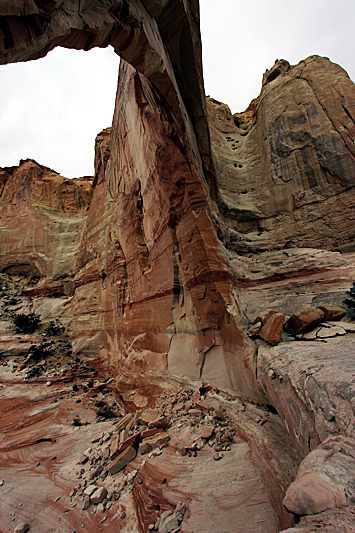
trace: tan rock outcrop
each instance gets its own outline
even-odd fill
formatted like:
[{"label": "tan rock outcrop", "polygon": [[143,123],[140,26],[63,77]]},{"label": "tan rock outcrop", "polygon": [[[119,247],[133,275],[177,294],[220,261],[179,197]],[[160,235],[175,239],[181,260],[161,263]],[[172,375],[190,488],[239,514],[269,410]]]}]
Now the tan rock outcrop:
[{"label": "tan rock outcrop", "polygon": [[348,251],[353,250],[353,229],[352,214],[354,203],[355,163],[355,128],[353,106],[355,99],[355,86],[343,69],[326,58],[312,56],[292,67],[286,61],[278,61],[274,67],[264,75],[264,83],[260,95],[244,113],[232,115],[226,105],[210,99],[208,107],[213,152],[220,194],[220,211],[223,219],[220,225],[220,237],[229,249],[242,253],[279,249],[289,245]]}]

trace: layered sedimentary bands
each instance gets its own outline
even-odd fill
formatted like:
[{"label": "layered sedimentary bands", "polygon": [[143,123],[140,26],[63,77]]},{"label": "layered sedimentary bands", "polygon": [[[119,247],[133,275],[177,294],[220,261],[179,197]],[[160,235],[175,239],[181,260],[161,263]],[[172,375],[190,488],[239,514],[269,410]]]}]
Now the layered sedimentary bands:
[{"label": "layered sedimentary bands", "polygon": [[[352,477],[354,473],[354,325],[343,301],[354,279],[355,87],[343,68],[315,55],[293,66],[281,59],[264,75],[261,93],[244,113],[232,114],[225,104],[204,97],[197,2],[175,0],[64,2],[4,2],[0,7],[0,59],[2,63],[40,58],[57,45],[83,49],[112,45],[122,58],[112,127],[98,134],[95,147],[95,177],[69,180],[32,160],[21,161],[19,167],[3,168],[0,173],[0,269],[2,276],[1,352],[3,364],[1,400],[12,412],[12,420],[0,418],[3,431],[1,469],[4,480],[0,527],[10,532],[20,517],[37,531],[77,530],[84,523],[88,531],[170,531],[272,533],[291,527],[304,515],[292,531],[355,531]],[[17,313],[40,313],[43,330],[22,334],[11,324]],[[24,482],[39,491],[36,501],[27,501],[27,511],[21,514],[22,494],[12,482],[21,463]],[[41,523],[34,509],[51,494]],[[47,413],[60,398],[54,421],[46,427]],[[43,329],[54,318],[62,321],[60,326]],[[26,366],[35,364],[31,372],[23,383]],[[94,397],[99,411],[97,422],[93,416]],[[83,459],[72,450],[87,451]],[[52,392],[43,391],[46,380]]]}]

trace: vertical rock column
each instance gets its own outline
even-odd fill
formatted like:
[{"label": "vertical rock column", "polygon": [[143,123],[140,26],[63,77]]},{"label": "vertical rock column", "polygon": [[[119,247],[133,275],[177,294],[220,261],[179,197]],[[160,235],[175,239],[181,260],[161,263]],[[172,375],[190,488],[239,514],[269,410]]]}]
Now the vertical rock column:
[{"label": "vertical rock column", "polygon": [[[233,279],[224,259],[209,212],[209,199],[205,182],[190,160],[165,100],[154,90],[146,78],[139,74],[125,62],[121,62],[118,90],[110,144],[110,158],[103,172],[101,161],[97,174],[92,207],[78,265],[78,284],[85,285],[79,278],[92,267],[93,278],[100,276],[102,302],[100,327],[107,337],[103,342],[112,358],[129,364],[130,369],[156,370],[168,367],[170,373],[205,379],[238,392],[247,398],[260,399],[252,368],[253,346],[241,331],[243,327],[233,290]],[[98,273],[100,264],[106,266]]]}]

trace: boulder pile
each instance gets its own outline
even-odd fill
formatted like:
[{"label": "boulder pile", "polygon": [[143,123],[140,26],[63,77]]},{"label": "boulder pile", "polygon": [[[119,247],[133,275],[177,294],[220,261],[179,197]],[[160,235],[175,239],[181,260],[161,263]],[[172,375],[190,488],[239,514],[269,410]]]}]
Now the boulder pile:
[{"label": "boulder pile", "polygon": [[257,316],[247,334],[253,338],[258,337],[275,347],[281,340],[314,340],[327,338],[345,334],[355,332],[355,324],[353,323],[342,321],[346,314],[346,310],[340,307],[332,305],[321,305],[317,307],[310,306],[302,309],[289,317],[282,313],[272,309],[267,310]]}]

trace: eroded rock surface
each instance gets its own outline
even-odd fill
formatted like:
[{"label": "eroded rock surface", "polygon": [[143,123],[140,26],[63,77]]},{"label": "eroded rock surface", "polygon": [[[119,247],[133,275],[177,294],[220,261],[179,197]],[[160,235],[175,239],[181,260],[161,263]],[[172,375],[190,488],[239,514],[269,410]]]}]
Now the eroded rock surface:
[{"label": "eroded rock surface", "polygon": [[213,152],[220,191],[220,209],[223,222],[220,227],[221,238],[227,247],[240,253],[249,253],[282,248],[286,245],[348,251],[353,251],[353,221],[355,166],[355,150],[354,143],[355,129],[353,105],[355,98],[355,86],[343,69],[326,58],[312,56],[292,67],[285,61],[278,62],[265,76],[260,96],[252,102],[245,113],[232,115],[227,106],[211,99],[208,102]]},{"label": "eroded rock surface", "polygon": [[1,220],[0,243],[0,271],[32,280],[32,285],[37,284],[37,288],[46,287],[48,293],[56,293],[63,294],[72,292],[70,281],[74,278],[76,255],[86,222],[87,213],[91,200],[92,178],[67,179],[30,159],[22,162],[18,167],[4,168],[0,169],[0,214]]},{"label": "eroded rock surface", "polygon": [[302,461],[296,479],[287,490],[284,501],[285,507],[294,514],[299,516],[316,514],[326,510],[345,506],[354,503],[355,499],[354,483],[355,469],[355,443],[353,439],[338,435],[327,439],[321,444]]},{"label": "eroded rock surface", "polygon": [[[287,317],[308,306],[340,305],[355,276],[354,255],[339,253],[353,251],[354,164],[354,85],[341,67],[315,55],[292,67],[283,59],[264,75],[262,93],[245,112],[232,116],[226,106],[210,99],[208,126],[203,85],[197,1],[166,0],[27,2],[3,2],[0,9],[0,63],[40,58],[57,45],[83,49],[112,45],[122,57],[113,126],[99,134],[95,144],[95,179],[70,182],[30,160],[1,172],[1,203],[3,227],[0,237],[4,292],[9,292],[14,281],[23,283],[1,306],[1,395],[5,410],[0,417],[1,516],[7,531],[22,521],[37,530],[55,528],[118,531],[132,530],[170,532],[172,528],[201,533],[238,531],[275,533],[294,524],[292,515],[281,505],[286,489],[295,478],[298,462],[330,435],[354,438],[354,333],[342,326],[321,322],[314,338],[304,336],[301,341],[283,337],[282,326]],[[39,312],[44,325],[60,315],[69,349],[62,355],[59,341],[43,347],[43,331],[23,336],[13,331],[13,314]],[[301,520],[294,532],[321,526],[331,533],[337,526],[351,532],[352,507]],[[42,362],[27,369],[34,362],[25,354],[39,349]],[[250,335],[262,337],[254,343],[245,333],[257,318]]]}]

